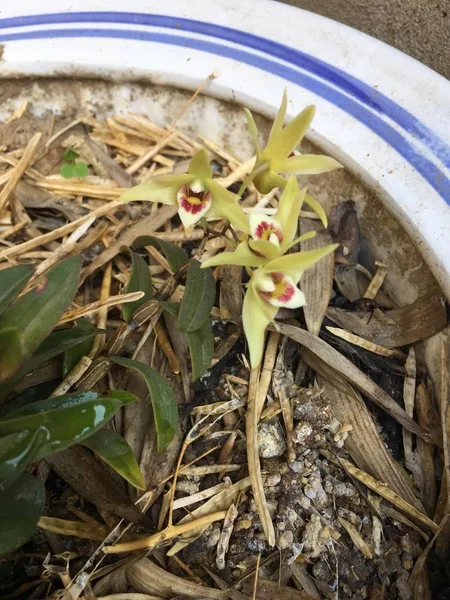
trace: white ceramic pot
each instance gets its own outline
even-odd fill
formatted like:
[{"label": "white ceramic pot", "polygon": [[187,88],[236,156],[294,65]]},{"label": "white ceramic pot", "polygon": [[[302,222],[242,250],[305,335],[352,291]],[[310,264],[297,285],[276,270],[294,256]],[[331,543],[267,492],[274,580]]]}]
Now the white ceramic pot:
[{"label": "white ceramic pot", "polygon": [[206,89],[209,95],[242,103],[268,116],[274,116],[283,88],[288,87],[291,116],[311,102],[319,107],[310,139],[339,160],[373,190],[397,217],[420,248],[423,256],[449,298],[450,290],[450,82],[404,54],[362,33],[314,14],[267,0],[167,0],[163,3],[155,0],[64,0],[20,0],[3,5],[0,16],[0,43],[4,46],[0,70],[1,77],[64,75],[110,77],[116,80],[144,80],[193,90],[213,70],[218,76]]}]

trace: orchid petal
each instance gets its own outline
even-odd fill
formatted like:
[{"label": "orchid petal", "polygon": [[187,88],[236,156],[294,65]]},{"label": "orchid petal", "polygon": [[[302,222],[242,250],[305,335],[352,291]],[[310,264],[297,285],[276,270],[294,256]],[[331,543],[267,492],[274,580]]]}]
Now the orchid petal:
[{"label": "orchid petal", "polygon": [[292,241],[292,242],[287,249],[287,250],[300,243],[316,237],[317,233],[316,231],[311,231],[305,233]]},{"label": "orchid petal", "polygon": [[334,251],[340,244],[332,244],[321,248],[312,250],[298,252],[282,256],[266,263],[262,269],[265,273],[275,272],[279,272],[289,276],[297,283],[303,272],[319,260]]},{"label": "orchid petal", "polygon": [[272,170],[266,169],[259,173],[253,178],[253,183],[259,192],[263,194],[266,194],[270,192],[275,188],[280,187],[284,188],[286,184],[286,180],[280,175]]},{"label": "orchid petal", "polygon": [[247,118],[247,127],[253,142],[255,149],[257,159],[259,159],[261,155],[261,151],[258,138],[258,132],[257,127],[252,114],[248,108],[243,108]]},{"label": "orchid petal", "polygon": [[246,241],[244,241],[238,245],[235,251],[231,252],[223,252],[215,256],[208,259],[201,264],[202,268],[214,267],[220,265],[236,265],[250,267],[260,267],[268,261],[264,257],[260,257],[254,254],[250,249]]},{"label": "orchid petal", "polygon": [[305,203],[313,210],[320,219],[324,227],[327,228],[328,222],[327,216],[321,204],[314,198],[306,194],[304,198]]},{"label": "orchid petal", "polygon": [[296,283],[290,276],[280,273],[272,273],[272,278],[275,284],[274,288],[271,292],[260,291],[260,293],[267,302],[273,306],[278,307],[282,307],[294,309],[304,305],[306,301],[304,294],[297,288]]},{"label": "orchid petal", "polygon": [[265,333],[268,324],[273,321],[276,315],[278,308],[271,305],[263,300],[255,288],[251,280],[244,299],[243,308],[243,326],[249,349],[251,368],[256,368],[262,361],[264,349]]},{"label": "orchid petal", "polygon": [[284,236],[282,227],[279,222],[279,221],[263,213],[255,211],[251,213],[250,212],[249,221],[250,236],[255,240],[262,240],[269,241],[278,247]]},{"label": "orchid petal", "polygon": [[325,155],[321,155],[303,154],[303,155],[291,157],[276,163],[276,167],[273,165],[278,171],[286,173],[311,174],[318,174],[331,171],[342,167],[342,165],[334,159]]},{"label": "orchid petal", "polygon": [[192,190],[187,186],[183,184],[177,195],[177,199],[179,208],[178,213],[181,220],[185,228],[190,227],[199,221],[210,210],[212,203],[212,196],[211,192],[200,193],[201,197],[194,196]]},{"label": "orchid petal", "polygon": [[267,259],[272,259],[280,255],[280,246],[275,244],[270,241],[262,240],[255,240],[249,239],[248,244],[252,251],[258,255],[265,257],[267,261]]},{"label": "orchid petal", "polygon": [[305,190],[299,190],[295,176],[291,175],[281,196],[277,213],[276,213],[275,217],[280,223],[284,233],[284,237],[282,247],[283,249],[291,243],[295,235],[297,229],[300,212],[302,204],[305,194]]},{"label": "orchid petal", "polygon": [[282,100],[280,107],[277,113],[272,126],[267,143],[267,146],[269,146],[271,142],[281,131],[285,122],[287,105],[287,93],[285,88],[284,90]]},{"label": "orchid petal", "polygon": [[188,174],[171,174],[162,176],[156,177],[147,182],[142,183],[126,191],[120,196],[120,200],[125,202],[136,201],[150,201],[176,205],[177,203],[177,194],[181,186],[192,181],[192,176]]},{"label": "orchid petal", "polygon": [[200,149],[194,156],[191,161],[189,165],[189,173],[193,178],[202,180],[212,177],[212,170],[207,153],[204,149]]},{"label": "orchid petal", "polygon": [[206,179],[205,184],[206,188],[212,193],[213,201],[213,214],[226,218],[234,228],[246,233],[249,232],[248,217],[240,205],[237,201],[237,196],[223,187],[223,186],[211,179]]},{"label": "orchid petal", "polygon": [[[315,114],[315,106],[308,106],[285,127],[275,135],[272,138],[263,151],[262,156],[271,162],[276,160],[277,162],[286,158],[299,144],[308,129]],[[278,164],[272,164],[272,168],[279,170]]]}]

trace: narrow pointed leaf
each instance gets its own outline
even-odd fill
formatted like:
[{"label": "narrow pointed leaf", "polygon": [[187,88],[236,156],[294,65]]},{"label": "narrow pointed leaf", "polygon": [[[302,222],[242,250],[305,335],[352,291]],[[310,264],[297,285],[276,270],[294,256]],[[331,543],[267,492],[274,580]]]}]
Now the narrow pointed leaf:
[{"label": "narrow pointed leaf", "polygon": [[156,177],[149,181],[138,185],[125,192],[120,196],[119,200],[126,202],[135,201],[148,201],[159,202],[164,204],[177,205],[177,193],[179,189],[183,184],[189,184],[192,180],[192,175],[186,174],[171,174]]},{"label": "narrow pointed leaf", "polygon": [[207,269],[202,269],[200,263],[192,259],[188,267],[186,285],[180,308],[178,319],[178,324],[179,330],[186,333],[199,329],[209,317],[214,304],[216,292],[216,284],[211,271]]},{"label": "narrow pointed leaf", "polygon": [[338,246],[338,244],[332,244],[318,249],[317,249],[294,253],[282,256],[267,263],[263,268],[264,272],[280,272],[291,277],[297,282],[302,272],[310,267],[320,259],[334,251]]},{"label": "narrow pointed leaf", "polygon": [[285,120],[286,116],[287,104],[287,94],[286,89],[283,92],[282,101],[273,123],[269,136],[268,140],[267,145],[269,145],[276,135],[280,133],[283,127]]},{"label": "narrow pointed leaf", "polygon": [[135,395],[121,391],[112,391],[102,394],[90,391],[76,393],[42,400],[8,414],[0,423],[0,435],[7,435],[25,430],[34,431],[44,426],[49,432],[49,437],[37,450],[36,459],[45,457],[53,452],[62,450],[73,444],[78,443],[93,433],[109,421],[120,407],[136,400]]},{"label": "narrow pointed leaf", "polygon": [[[245,296],[243,306],[243,326],[249,349],[251,368],[255,368],[261,363],[264,350],[265,332],[268,325],[274,318],[279,309],[266,303],[264,304],[268,306],[262,306],[263,301],[255,289],[250,283]],[[271,318],[268,318],[269,314]]]},{"label": "narrow pointed leaf", "polygon": [[280,247],[266,240],[256,240],[248,239],[248,245],[251,250],[253,250],[253,253],[259,256],[262,255],[266,259],[273,259],[281,253]]},{"label": "narrow pointed leaf", "polygon": [[162,251],[166,258],[172,271],[175,272],[185,264],[189,259],[185,251],[179,246],[170,242],[165,241],[153,236],[141,236],[136,239],[132,245],[132,249],[136,250],[145,246],[152,246],[158,248]]},{"label": "narrow pointed leaf", "polygon": [[0,437],[0,492],[13,483],[35,458],[38,449],[44,441],[47,441],[49,435],[48,431],[45,427],[41,427],[34,431],[30,431],[26,430]]},{"label": "narrow pointed leaf", "polygon": [[19,371],[23,361],[23,349],[21,333],[17,328],[11,327],[6,327],[0,331],[0,381],[3,381],[11,377]]},{"label": "narrow pointed leaf", "polygon": [[50,333],[72,301],[77,289],[81,265],[81,257],[71,257],[58,263],[43,276],[44,283],[31,289],[28,293],[18,299],[0,318],[0,330],[6,327],[13,327],[18,329],[21,333],[24,352],[24,358],[32,355],[41,342]]},{"label": "narrow pointed leaf", "polygon": [[211,362],[214,350],[214,340],[211,323],[210,319],[207,319],[201,327],[195,331],[190,332],[186,334],[190,351],[192,370],[192,381],[196,380],[211,367]]},{"label": "narrow pointed leaf", "polygon": [[[306,133],[315,114],[315,106],[308,106],[299,114],[285,127],[275,135],[270,140],[263,152],[263,157],[269,159],[273,158],[282,159],[288,156],[291,152],[295,150]],[[273,168],[280,170],[278,167],[274,165]]]},{"label": "narrow pointed leaf", "polygon": [[332,158],[325,155],[321,155],[303,154],[304,155],[291,157],[277,163],[276,168],[279,171],[285,173],[310,174],[318,174],[328,172],[342,167],[342,165]]},{"label": "narrow pointed leaf", "polygon": [[320,219],[324,227],[327,228],[328,226],[328,219],[326,214],[320,202],[311,196],[306,194],[304,198],[305,203],[313,210]]},{"label": "narrow pointed leaf", "polygon": [[129,293],[139,291],[144,292],[144,296],[137,301],[123,304],[122,309],[124,319],[127,321],[131,320],[134,313],[137,309],[151,299],[153,295],[152,279],[149,266],[144,259],[137,253],[130,251],[132,263],[130,278],[124,292]]},{"label": "narrow pointed leaf", "polygon": [[13,267],[0,271],[0,315],[7,309],[17,296],[23,289],[33,274],[33,267],[30,265],[18,265],[20,266]]},{"label": "narrow pointed leaf", "polygon": [[83,441],[82,445],[89,448],[118,473],[132,485],[139,489],[145,489],[145,482],[136,459],[129,445],[124,438],[112,430],[107,428],[102,428]]},{"label": "narrow pointed leaf", "polygon": [[41,481],[27,473],[23,473],[6,491],[0,492],[0,556],[3,556],[19,548],[30,538],[44,509],[45,503],[45,488]]},{"label": "narrow pointed leaf", "polygon": [[151,367],[143,363],[133,360],[121,357],[111,357],[111,361],[124,367],[134,369],[142,374],[148,386],[151,398],[157,434],[157,445],[158,451],[164,450],[172,439],[175,434],[178,423],[178,410],[174,392],[165,379]]},{"label": "narrow pointed leaf", "polygon": [[266,260],[264,257],[258,256],[250,250],[247,241],[245,241],[238,245],[235,251],[231,252],[222,252],[202,263],[202,268],[214,267],[220,265],[233,265],[253,267],[258,267],[265,264]]},{"label": "narrow pointed leaf", "polygon": [[170,314],[174,316],[178,316],[179,313],[180,303],[176,302],[162,301],[160,301],[160,304],[163,308],[166,311]]},{"label": "narrow pointed leaf", "polygon": [[252,114],[248,108],[244,108],[247,120],[247,127],[251,137],[254,145],[257,158],[259,158],[261,154],[260,144],[259,144],[257,127]]},{"label": "narrow pointed leaf", "polygon": [[196,179],[206,179],[212,177],[212,168],[211,168],[207,153],[203,148],[195,154],[190,163],[189,168],[189,174]]},{"label": "narrow pointed leaf", "polygon": [[283,249],[288,247],[294,238],[297,228],[301,208],[305,194],[305,190],[299,190],[295,176],[292,175],[289,179],[280,198],[279,207],[275,217],[280,223],[283,229],[284,235],[282,243]]},{"label": "narrow pointed leaf", "polygon": [[[76,327],[68,330],[69,334],[72,333],[72,336],[69,335],[64,341],[67,343],[68,347],[64,352],[63,361],[63,377],[67,375],[84,356],[88,355],[92,347],[94,336],[103,331],[96,328],[91,322],[84,318],[81,318],[76,321]],[[55,334],[51,334],[47,340],[50,340]],[[70,343],[75,341],[78,337],[78,343]],[[60,340],[61,344],[64,340]]]},{"label": "narrow pointed leaf", "polygon": [[249,229],[248,222],[248,217],[238,202],[238,197],[234,194],[212,179],[207,179],[205,183],[212,194],[213,200],[212,207],[208,215],[226,218],[234,228],[248,234]]}]

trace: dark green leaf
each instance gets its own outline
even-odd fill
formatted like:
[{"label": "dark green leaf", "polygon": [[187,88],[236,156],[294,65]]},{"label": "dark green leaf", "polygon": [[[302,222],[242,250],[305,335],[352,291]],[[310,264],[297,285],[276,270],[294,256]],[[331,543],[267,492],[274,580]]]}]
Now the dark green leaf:
[{"label": "dark green leaf", "polygon": [[17,328],[12,327],[8,327],[0,330],[0,381],[7,379],[17,373],[21,366],[23,361],[23,353],[22,340],[20,332]]},{"label": "dark green leaf", "polygon": [[210,320],[208,319],[200,328],[195,331],[186,334],[190,351],[192,370],[192,380],[195,381],[206,371],[210,368],[214,349],[214,339]]},{"label": "dark green leaf", "polygon": [[180,308],[178,319],[178,326],[179,330],[186,333],[194,331],[200,328],[210,316],[214,304],[216,291],[216,284],[214,278],[210,269],[201,269],[199,261],[191,260],[188,268],[186,285]]},{"label": "dark green leaf", "polygon": [[27,430],[0,437],[0,490],[12,484],[34,459],[39,448],[44,442],[48,440],[49,432],[44,426],[34,431]]},{"label": "dark green leaf", "polygon": [[178,422],[178,410],[174,392],[165,379],[152,368],[144,363],[121,357],[110,357],[112,361],[124,367],[134,369],[142,374],[148,386],[151,398],[157,433],[157,443],[158,451],[164,450],[175,434]]},{"label": "dark green leaf", "polygon": [[153,246],[159,248],[164,254],[172,271],[175,272],[189,260],[189,259],[186,253],[181,247],[153,236],[141,236],[136,239],[132,245],[132,249],[136,250],[145,246]]},{"label": "dark green leaf", "polygon": [[79,157],[79,155],[76,151],[71,148],[68,148],[65,152],[63,158],[64,161],[67,162],[71,162],[75,160],[75,159]]},{"label": "dark green leaf", "polygon": [[123,437],[110,429],[106,428],[100,429],[84,441],[83,445],[89,448],[130,483],[138,489],[145,489],[145,482],[135,457],[129,445]]},{"label": "dark green leaf", "polygon": [[44,283],[33,288],[26,294],[18,299],[0,318],[0,330],[9,327],[17,328],[21,333],[25,358],[32,355],[42,341],[52,330],[64,312],[69,306],[77,290],[82,258],[74,256],[60,262],[48,271],[44,277]]},{"label": "dark green leaf", "polygon": [[11,485],[6,491],[0,492],[0,557],[19,548],[30,538],[44,509],[45,503],[45,489],[43,484],[36,478],[27,473],[23,473],[16,482]]},{"label": "dark green leaf", "polygon": [[23,289],[28,281],[31,277],[34,269],[31,265],[22,265],[13,267],[0,271],[0,315],[5,311]]},{"label": "dark green leaf", "polygon": [[[68,348],[64,350],[63,367],[63,377],[72,370],[82,357],[88,355],[91,349],[93,342],[93,337],[99,333],[102,333],[102,330],[97,329],[91,322],[84,318],[81,318],[76,321],[76,327],[69,330],[70,334],[67,338],[67,342],[75,342],[78,337],[78,343],[71,344]],[[55,333],[49,336],[47,340],[57,334]],[[42,347],[45,341],[41,346]]]},{"label": "dark green leaf", "polygon": [[149,267],[145,260],[138,254],[130,250],[132,261],[131,275],[125,291],[128,293],[139,291],[144,292],[144,296],[139,300],[132,302],[123,304],[122,309],[124,318],[127,322],[130,320],[137,309],[151,299],[153,295],[152,279]]},{"label": "dark green leaf", "polygon": [[135,401],[136,397],[128,392],[120,391],[112,391],[102,394],[91,391],[85,391],[58,397],[50,398],[37,402],[8,414],[0,423],[0,435],[6,435],[26,430],[34,431],[43,426],[49,430],[49,439],[41,445],[37,452],[36,458],[42,458],[56,451],[62,450],[73,444],[81,441],[96,431],[110,420],[122,405]]},{"label": "dark green leaf", "polygon": [[70,163],[65,163],[61,166],[60,170],[60,174],[63,178],[67,178],[68,179],[74,177],[73,172],[74,166]]},{"label": "dark green leaf", "polygon": [[83,178],[87,176],[89,172],[87,163],[82,162],[78,162],[73,165],[73,177],[79,178]]},{"label": "dark green leaf", "polygon": [[176,302],[164,301],[160,301],[159,303],[164,310],[174,316],[178,316],[180,307],[180,303]]}]

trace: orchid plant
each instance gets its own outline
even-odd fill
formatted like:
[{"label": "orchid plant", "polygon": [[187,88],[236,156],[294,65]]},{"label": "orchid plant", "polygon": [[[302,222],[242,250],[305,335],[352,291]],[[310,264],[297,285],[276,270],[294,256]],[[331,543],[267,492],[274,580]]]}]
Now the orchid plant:
[{"label": "orchid plant", "polygon": [[237,245],[227,237],[228,242],[234,246],[233,251],[221,253],[203,262],[202,268],[224,265],[239,265],[245,268],[249,276],[243,308],[243,327],[248,344],[252,369],[258,367],[263,358],[266,327],[274,320],[280,307],[297,308],[305,305],[305,297],[298,285],[303,272],[335,249],[338,245],[331,245],[314,250],[288,253],[293,247],[315,235],[313,231],[296,238],[298,222],[303,201],[309,206],[327,226],[326,214],[318,201],[299,188],[294,174],[318,174],[342,167],[339,163],[330,157],[295,153],[311,122],[315,112],[314,107],[309,106],[284,127],[288,97],[284,93],[282,103],[274,121],[266,146],[261,151],[256,125],[250,111],[246,110],[249,131],[255,144],[256,162],[241,191],[252,181],[259,193],[267,193],[276,188],[283,188],[277,212],[272,217],[260,211],[251,211],[248,215],[239,203],[240,196],[230,192],[214,180],[206,151],[202,149],[194,155],[187,173],[161,176],[140,184],[121,196],[122,201],[147,200],[177,206],[180,219],[185,227],[190,227],[203,218],[225,218],[240,237]]}]

